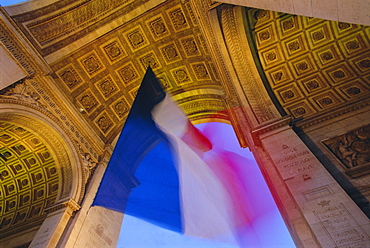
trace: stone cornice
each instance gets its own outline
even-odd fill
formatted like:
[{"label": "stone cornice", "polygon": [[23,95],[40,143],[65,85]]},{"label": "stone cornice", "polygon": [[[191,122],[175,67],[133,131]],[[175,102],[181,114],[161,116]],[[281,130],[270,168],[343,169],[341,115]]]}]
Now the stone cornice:
[{"label": "stone cornice", "polygon": [[14,22],[4,10],[4,8],[0,7],[0,41],[9,52],[20,65],[24,68],[28,75],[32,75],[36,73],[47,74],[51,72],[50,68],[43,58],[40,55],[18,27]]},{"label": "stone cornice", "polygon": [[273,120],[269,122],[266,122],[261,125],[257,126],[256,128],[251,131],[252,135],[255,145],[260,146],[261,144],[260,137],[269,133],[273,133],[279,129],[284,127],[286,128],[290,128],[292,120],[292,116],[285,116],[281,118]]},{"label": "stone cornice", "polygon": [[337,107],[335,110],[331,109],[325,112],[323,112],[314,116],[302,119],[297,119],[293,120],[294,125],[302,129],[306,129],[327,121],[340,116],[351,112],[368,106],[370,105],[370,96],[366,96],[368,97],[362,98],[353,102],[347,103]]},{"label": "stone cornice", "polygon": [[69,200],[62,203],[57,204],[46,209],[45,210],[46,213],[52,213],[62,209],[66,209],[65,210],[68,214],[72,216],[73,213],[81,209],[81,206],[74,201],[73,199],[69,199]]},{"label": "stone cornice", "polygon": [[290,126],[291,124],[292,117],[290,116],[286,116],[279,119],[271,120],[273,121],[266,122],[261,125],[257,126],[256,128],[252,130],[252,133],[258,135],[264,134],[275,130],[284,126]]}]

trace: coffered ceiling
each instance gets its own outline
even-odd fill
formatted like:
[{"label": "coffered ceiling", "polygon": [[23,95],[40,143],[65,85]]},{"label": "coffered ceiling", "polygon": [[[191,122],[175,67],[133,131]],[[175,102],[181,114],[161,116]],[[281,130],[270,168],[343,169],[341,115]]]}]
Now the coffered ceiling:
[{"label": "coffered ceiling", "polygon": [[249,27],[253,34],[253,39],[259,56],[260,64],[270,86],[286,112],[296,118],[306,118],[327,111],[336,109],[351,102],[355,102],[369,97],[370,75],[370,27],[347,23],[330,21],[262,10],[250,9],[248,13],[250,22]]},{"label": "coffered ceiling", "polygon": [[151,66],[158,78],[167,90],[171,92],[180,105],[193,121],[210,118],[215,115],[221,118],[227,118],[220,113],[225,108],[222,96],[224,95],[218,75],[203,36],[188,4],[183,4],[179,1],[169,1],[151,11],[142,15],[137,19],[119,27],[51,64],[52,68],[55,72],[55,79],[58,86],[70,101],[102,139],[109,142],[119,133],[121,129],[137,90],[147,67]]},{"label": "coffered ceiling", "polygon": [[59,170],[51,153],[40,137],[27,130],[22,127],[8,123],[0,122],[0,223],[0,239],[10,234],[15,230],[23,230],[41,224],[46,215],[44,210],[54,204],[59,188]]},{"label": "coffered ceiling", "polygon": [[[213,119],[224,120],[228,118],[223,112],[226,108],[224,103],[225,93],[215,65],[196,17],[189,1],[152,1],[148,0],[134,1],[81,1],[77,2],[64,0],[31,12],[12,17],[42,55],[49,59],[57,86],[66,97],[104,142],[110,143],[120,132],[139,84],[149,64],[161,82],[171,92],[192,121],[197,122]],[[249,21],[247,32],[252,34],[262,75],[266,77],[267,83],[286,112],[296,118],[308,117],[352,101],[357,101],[369,95],[369,27],[353,24],[324,20],[255,9],[248,9],[247,14]],[[143,12],[142,5],[152,10]]]}]

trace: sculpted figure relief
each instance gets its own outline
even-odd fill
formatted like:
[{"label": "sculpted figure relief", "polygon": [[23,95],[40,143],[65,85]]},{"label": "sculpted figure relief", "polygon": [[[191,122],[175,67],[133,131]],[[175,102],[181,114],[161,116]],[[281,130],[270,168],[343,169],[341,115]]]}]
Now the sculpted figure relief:
[{"label": "sculpted figure relief", "polygon": [[324,142],[329,148],[343,163],[348,169],[359,166],[370,165],[370,126],[365,126],[340,136]]},{"label": "sculpted figure relief", "polygon": [[93,161],[90,154],[88,153],[84,153],[80,146],[80,154],[82,162],[82,168],[84,172],[85,176],[85,184],[88,182],[92,175],[97,165],[97,163]]},{"label": "sculpted figure relief", "polygon": [[40,96],[36,92],[32,91],[30,87],[28,86],[26,82],[20,81],[12,85],[4,89],[4,90],[0,92],[0,98],[2,98],[13,99],[18,100],[35,105],[39,107],[44,107],[40,102]]}]

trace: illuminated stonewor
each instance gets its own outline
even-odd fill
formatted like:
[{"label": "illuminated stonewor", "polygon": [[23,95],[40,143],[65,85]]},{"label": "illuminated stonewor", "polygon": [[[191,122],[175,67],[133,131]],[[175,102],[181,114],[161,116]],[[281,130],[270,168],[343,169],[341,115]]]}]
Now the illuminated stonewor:
[{"label": "illuminated stonewor", "polygon": [[1,162],[1,206],[2,215],[1,230],[13,230],[18,228],[31,227],[36,224],[40,225],[45,218],[45,209],[49,206],[54,205],[58,191],[59,174],[53,156],[40,138],[21,127],[2,122],[1,127],[0,141],[2,147],[0,152]]},{"label": "illuminated stonewor", "polygon": [[[308,17],[299,16],[302,7],[297,0],[294,6],[263,2],[251,7],[274,10],[279,12],[241,7],[245,1],[227,1],[231,5],[210,1],[172,1],[156,0],[128,1],[108,1],[96,0],[85,2],[35,0],[2,8],[0,23],[2,58],[1,62],[0,133],[10,135],[8,127],[23,128],[28,134],[24,136],[15,136],[17,141],[10,147],[1,140],[1,183],[0,246],[11,247],[37,247],[54,246],[77,247],[90,246],[115,247],[122,216],[113,212],[89,207],[147,66],[151,65],[156,75],[195,124],[213,121],[228,123],[233,126],[241,145],[251,150],[268,184],[285,222],[297,246],[302,247],[369,247],[369,146],[369,33],[369,20],[361,13],[369,13],[368,6],[354,1],[350,8],[329,2],[322,6],[312,1]],[[30,136],[39,139],[51,156],[46,158],[27,141]],[[32,156],[38,161],[37,167],[20,172],[12,168],[19,164],[26,165]],[[327,7],[333,5],[339,14],[336,20]],[[8,150],[21,153],[7,161]],[[26,157],[16,146],[26,147]],[[362,19],[349,21],[350,16]],[[30,202],[26,201],[26,194],[30,194]]]}]

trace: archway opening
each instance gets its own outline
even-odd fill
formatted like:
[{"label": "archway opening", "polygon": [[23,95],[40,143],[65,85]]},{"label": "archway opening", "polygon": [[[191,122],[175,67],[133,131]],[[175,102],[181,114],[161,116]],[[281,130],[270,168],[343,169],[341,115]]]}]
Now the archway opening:
[{"label": "archway opening", "polygon": [[[251,152],[247,149],[240,148],[237,138],[230,124],[211,122],[197,125],[195,126],[212,142],[214,151],[225,156],[242,169],[241,177],[245,178],[245,186],[247,197],[250,203],[247,207],[251,212],[251,232],[246,234],[250,242],[247,247],[295,247],[294,243],[275,203],[259,168]],[[178,246],[195,247],[238,247],[237,245],[190,236],[185,236],[159,227],[127,215],[124,218],[117,247],[174,247]]]}]

